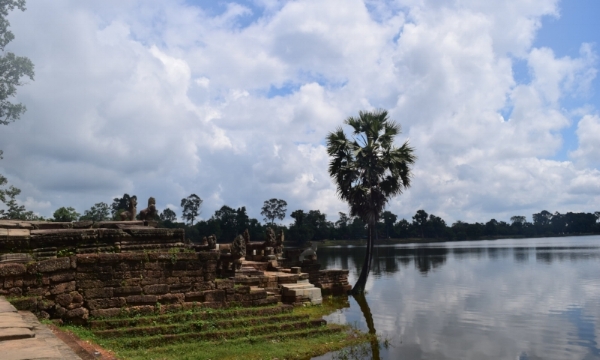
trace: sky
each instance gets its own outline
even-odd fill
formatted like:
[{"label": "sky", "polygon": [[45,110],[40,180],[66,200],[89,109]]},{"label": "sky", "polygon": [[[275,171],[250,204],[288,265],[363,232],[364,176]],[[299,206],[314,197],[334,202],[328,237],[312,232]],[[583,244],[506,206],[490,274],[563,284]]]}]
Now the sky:
[{"label": "sky", "polygon": [[50,218],[57,208],[71,206],[81,213],[99,201],[108,203],[126,193],[137,196],[142,209],[148,197],[155,196],[158,210],[168,207],[181,214],[180,201],[194,192],[203,199],[201,218],[208,219],[224,204],[234,208],[245,206],[250,216],[262,220],[260,213],[264,200],[275,198],[287,200],[288,217],[293,210],[319,210],[334,220],[349,207],[337,198],[335,186],[328,174],[325,136],[361,110],[385,109],[403,128],[396,144],[409,140],[418,158],[413,168],[412,186],[389,203],[386,209],[409,221],[419,208],[443,218],[449,225],[458,220],[485,222],[492,218],[507,221],[514,215],[530,216],[540,211],[600,212],[600,83],[597,76],[600,40],[599,1],[507,0],[499,2],[471,0],[334,0],[156,1],[28,0],[26,12],[14,11],[8,16],[15,39],[6,50],[29,57],[35,65],[35,79],[19,88],[16,99],[29,109],[18,121],[0,128],[0,147],[4,152],[0,173],[22,191],[19,200],[29,210]]}]

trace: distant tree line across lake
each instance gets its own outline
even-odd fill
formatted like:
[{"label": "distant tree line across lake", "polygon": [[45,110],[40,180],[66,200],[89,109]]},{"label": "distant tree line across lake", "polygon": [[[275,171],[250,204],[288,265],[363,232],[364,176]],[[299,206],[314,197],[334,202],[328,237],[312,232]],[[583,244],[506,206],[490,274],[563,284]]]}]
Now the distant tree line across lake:
[{"label": "distant tree line across lake", "polygon": [[[367,237],[366,224],[357,217],[351,217],[343,212],[338,213],[339,219],[334,222],[328,220],[327,215],[318,210],[294,210],[289,216],[294,220],[289,226],[277,224],[275,220],[283,220],[287,212],[287,204],[284,200],[272,199],[265,201],[262,210],[263,222],[249,217],[245,207],[234,208],[224,205],[209,218],[204,220],[197,220],[201,212],[202,198],[192,193],[189,197],[182,199],[182,222],[178,222],[178,217],[174,210],[167,208],[162,211],[156,220],[160,222],[160,226],[185,229],[187,238],[195,242],[200,242],[204,236],[215,234],[219,242],[225,243],[233,241],[234,237],[248,228],[252,241],[263,241],[265,231],[268,226],[283,230],[287,242],[303,244],[309,241],[337,240],[360,241]],[[527,217],[522,215],[512,216],[509,222],[492,219],[484,223],[468,223],[459,220],[449,225],[440,217],[419,209],[411,219],[400,219],[390,211],[384,211],[377,225],[377,235],[379,239],[434,239],[440,241],[453,241],[488,239],[507,237],[535,237],[594,234],[600,234],[600,210],[594,213],[556,212],[552,213],[546,210],[531,215],[532,222],[527,221]],[[64,221],[91,220],[95,221],[118,220],[120,212],[126,211],[129,207],[132,196],[125,194],[120,198],[115,198],[111,205],[104,203],[97,203],[81,215],[71,207],[57,209],[51,221]],[[33,219],[30,212],[12,211],[11,215],[15,218]]]}]

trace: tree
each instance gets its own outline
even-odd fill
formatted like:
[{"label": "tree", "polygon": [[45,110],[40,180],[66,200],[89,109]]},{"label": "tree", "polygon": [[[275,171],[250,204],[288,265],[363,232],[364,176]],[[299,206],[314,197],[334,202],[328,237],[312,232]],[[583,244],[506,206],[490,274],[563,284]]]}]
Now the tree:
[{"label": "tree", "polygon": [[61,207],[54,212],[53,215],[54,218],[53,221],[58,222],[69,222],[76,221],[80,216],[80,214],[76,212],[76,210],[72,207],[64,208],[66,207]]},{"label": "tree", "polygon": [[272,199],[265,201],[263,205],[261,213],[264,217],[264,220],[273,225],[276,218],[281,220],[285,217],[287,202],[283,200],[279,199],[272,198]]},{"label": "tree", "polygon": [[537,213],[533,214],[533,221],[534,225],[539,226],[545,226],[549,225],[552,218],[552,214],[546,210],[544,210],[539,213]]},{"label": "tree", "polygon": [[[23,85],[21,79],[25,76],[34,79],[34,64],[26,57],[17,56],[11,52],[5,52],[6,45],[14,39],[14,34],[8,28],[10,24],[6,18],[9,12],[17,8],[22,11],[25,11],[25,0],[4,0],[0,2],[0,50],[3,54],[0,57],[0,124],[5,125],[18,119],[26,111],[26,107],[20,103],[13,103],[8,100],[16,95],[17,87]],[[0,159],[2,154],[0,150]]]},{"label": "tree", "polygon": [[107,203],[99,202],[92,206],[89,210],[85,210],[83,216],[80,217],[80,220],[86,220],[93,221],[97,222],[110,220],[110,207]]},{"label": "tree", "polygon": [[393,226],[397,219],[397,215],[394,214],[389,211],[384,211],[381,216],[383,220],[384,228],[385,228],[386,236],[389,240],[390,236],[390,233],[393,233]]},{"label": "tree", "polygon": [[335,226],[337,231],[337,236],[341,239],[349,239],[350,237],[350,232],[349,225],[351,220],[347,215],[346,213],[342,212],[338,212],[339,216],[339,220],[335,222]]},{"label": "tree", "polygon": [[215,213],[212,217],[212,219],[218,222],[221,230],[221,234],[220,239],[224,242],[232,242],[239,233],[237,228],[236,219],[237,215],[235,209],[232,208],[224,204],[219,210],[215,211]]},{"label": "tree", "polygon": [[302,244],[313,239],[314,235],[314,231],[309,225],[307,221],[307,214],[302,210],[295,210],[289,215],[294,219],[294,223],[290,225],[289,230],[289,238],[297,243]]},{"label": "tree", "polygon": [[191,194],[189,197],[181,199],[181,205],[180,205],[183,209],[182,214],[182,218],[187,221],[193,226],[194,220],[199,214],[199,209],[203,201],[200,197],[195,194]]},{"label": "tree", "polygon": [[177,218],[176,213],[172,210],[169,208],[165,208],[159,216],[160,220],[164,222],[166,221],[175,222]]},{"label": "tree", "polygon": [[414,216],[412,217],[413,221],[413,225],[420,231],[421,238],[424,238],[424,232],[428,219],[428,214],[423,210],[418,210]]},{"label": "tree", "polygon": [[114,220],[118,220],[119,218],[119,214],[124,211],[128,211],[130,206],[131,199],[134,198],[137,200],[137,198],[135,195],[131,196],[126,193],[125,193],[122,198],[114,198],[111,206],[111,210],[112,216]]},{"label": "tree", "polygon": [[[43,220],[43,218],[36,215],[31,211],[27,211],[23,205],[19,205],[16,198],[21,192],[21,190],[11,185],[6,189],[0,189],[0,201],[6,205],[7,209],[0,210],[0,219],[8,219],[31,220]],[[0,186],[3,186],[7,184],[7,180],[4,176],[0,175]]]},{"label": "tree", "polygon": [[330,157],[329,173],[336,183],[338,196],[349,204],[350,210],[350,215],[359,217],[367,224],[368,230],[367,250],[360,276],[352,290],[353,293],[363,293],[371,266],[372,258],[374,229],[387,202],[410,186],[411,166],[415,160],[414,151],[407,141],[400,147],[394,146],[394,141],[397,135],[401,133],[401,127],[388,118],[388,113],[384,110],[379,110],[372,112],[360,111],[358,117],[350,117],[343,122],[353,128],[352,138],[348,138],[341,127],[327,136],[327,150]]},{"label": "tree", "polygon": [[[26,57],[20,57],[11,52],[5,52],[6,45],[14,39],[14,34],[8,29],[10,24],[6,18],[9,12],[17,8],[23,12],[25,9],[25,0],[2,0],[0,3],[0,52],[3,52],[0,56],[0,125],[6,125],[18,119],[26,111],[26,107],[20,103],[13,103],[9,100],[16,95],[17,86],[23,85],[20,79],[26,76],[33,80],[34,76],[34,64]],[[24,206],[19,206],[16,201],[15,197],[20,194],[21,190],[11,185],[9,188],[4,190],[0,189],[0,200],[7,206],[8,210],[0,210],[0,218],[21,219],[30,220],[39,219],[32,211],[26,211]],[[4,176],[0,175],[0,186],[6,185],[7,180]],[[2,159],[2,150],[0,150],[0,159]]]}]

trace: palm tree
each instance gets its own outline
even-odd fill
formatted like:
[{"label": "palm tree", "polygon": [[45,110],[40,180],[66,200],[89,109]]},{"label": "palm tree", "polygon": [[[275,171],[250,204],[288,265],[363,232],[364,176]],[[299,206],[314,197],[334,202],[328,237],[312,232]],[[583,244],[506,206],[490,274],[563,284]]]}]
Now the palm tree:
[{"label": "palm tree", "polygon": [[411,168],[416,158],[413,154],[414,149],[410,147],[407,140],[400,148],[394,145],[395,137],[401,133],[401,126],[388,118],[387,110],[377,110],[372,112],[366,111],[360,111],[358,117],[349,117],[343,122],[353,128],[352,137],[348,138],[341,127],[327,136],[327,150],[330,157],[329,170],[330,175],[336,183],[338,196],[349,204],[351,216],[357,216],[368,225],[368,239],[365,260],[358,280],[352,290],[354,294],[363,293],[370,269],[376,225],[387,202],[394,196],[401,194],[403,190],[410,186]]}]

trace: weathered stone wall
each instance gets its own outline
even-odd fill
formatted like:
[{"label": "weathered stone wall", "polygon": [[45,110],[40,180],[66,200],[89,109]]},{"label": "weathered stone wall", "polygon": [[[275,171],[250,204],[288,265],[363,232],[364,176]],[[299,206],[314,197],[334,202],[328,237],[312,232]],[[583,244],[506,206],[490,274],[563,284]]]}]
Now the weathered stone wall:
[{"label": "weathered stone wall", "polygon": [[114,316],[124,312],[150,313],[162,309],[180,308],[195,305],[200,306],[219,307],[235,301],[247,306],[265,304],[266,291],[255,292],[251,293],[249,286],[235,286],[232,280],[215,280],[217,260],[219,256],[218,252],[178,253],[126,253],[104,254],[83,254],[41,261],[29,264],[8,263],[0,264],[0,295],[19,298],[13,300],[19,308],[33,311],[43,316],[77,322],[85,321],[89,315],[98,316]]},{"label": "weathered stone wall", "polygon": [[115,222],[117,221],[95,222],[87,221],[67,223],[59,222],[30,222],[7,220],[0,220],[0,254],[13,253],[27,253],[35,260],[39,260],[56,257],[62,254],[76,254],[106,252],[132,252],[148,250],[162,250],[190,248],[184,238],[184,229],[153,228],[148,222],[138,221]]},{"label": "weathered stone wall", "polygon": [[349,270],[318,270],[318,276],[317,280],[313,283],[316,287],[321,288],[322,295],[334,295],[334,296],[347,294],[353,287],[348,283],[348,278]]}]

